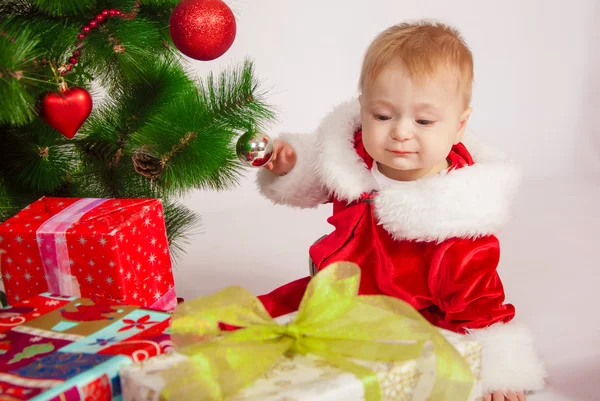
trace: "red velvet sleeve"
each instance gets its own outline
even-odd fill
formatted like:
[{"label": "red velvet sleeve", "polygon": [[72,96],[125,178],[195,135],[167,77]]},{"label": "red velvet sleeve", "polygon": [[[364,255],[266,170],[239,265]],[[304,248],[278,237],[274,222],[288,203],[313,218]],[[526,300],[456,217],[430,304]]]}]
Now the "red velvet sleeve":
[{"label": "red velvet sleeve", "polygon": [[444,318],[439,322],[438,326],[457,332],[464,333],[466,329],[478,329],[487,327],[499,322],[508,322],[515,316],[515,309],[513,305],[504,303],[505,297],[503,286],[497,271],[500,254],[499,241],[495,236],[487,236],[476,240],[466,239],[452,240],[440,245],[440,250],[435,259],[434,263],[437,267],[437,281],[438,307],[443,312]]}]

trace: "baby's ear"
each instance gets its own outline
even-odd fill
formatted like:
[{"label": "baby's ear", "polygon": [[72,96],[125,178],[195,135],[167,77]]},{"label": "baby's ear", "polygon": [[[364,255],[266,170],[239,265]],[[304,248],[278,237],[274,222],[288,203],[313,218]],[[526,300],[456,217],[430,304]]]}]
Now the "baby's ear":
[{"label": "baby's ear", "polygon": [[466,108],[461,115],[459,123],[458,131],[457,131],[454,144],[458,144],[462,139],[464,136],[466,128],[467,125],[472,111],[471,107]]},{"label": "baby's ear", "polygon": [[358,100],[360,105],[362,106],[362,94],[358,96]]}]

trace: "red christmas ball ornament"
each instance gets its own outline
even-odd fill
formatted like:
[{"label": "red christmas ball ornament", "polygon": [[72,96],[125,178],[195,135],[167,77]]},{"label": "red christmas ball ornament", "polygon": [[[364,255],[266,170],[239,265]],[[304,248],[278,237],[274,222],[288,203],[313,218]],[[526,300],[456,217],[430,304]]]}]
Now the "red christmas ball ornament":
[{"label": "red christmas ball ornament", "polygon": [[197,60],[207,61],[216,59],[225,53],[234,42],[237,28],[235,18],[230,8],[222,0],[182,0],[174,9],[170,19],[170,34],[174,44],[185,55]]},{"label": "red christmas ball ornament", "polygon": [[54,128],[66,137],[70,139],[74,136],[90,114],[92,110],[92,98],[88,91],[80,87],[68,88],[64,87],[60,92],[56,93],[55,92],[45,95],[41,102],[41,109],[40,116],[46,123]]}]

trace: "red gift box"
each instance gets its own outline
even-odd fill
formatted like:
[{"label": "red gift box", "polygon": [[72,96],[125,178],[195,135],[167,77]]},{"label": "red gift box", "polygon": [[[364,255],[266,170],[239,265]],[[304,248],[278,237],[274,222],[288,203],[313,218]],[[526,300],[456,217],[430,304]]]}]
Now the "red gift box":
[{"label": "red gift box", "polygon": [[0,225],[0,266],[9,304],[31,297],[43,292],[50,292],[67,296],[81,296],[91,298],[103,298],[152,309],[169,311],[175,308],[177,302],[161,201],[157,199],[131,199],[59,198],[43,197]]}]

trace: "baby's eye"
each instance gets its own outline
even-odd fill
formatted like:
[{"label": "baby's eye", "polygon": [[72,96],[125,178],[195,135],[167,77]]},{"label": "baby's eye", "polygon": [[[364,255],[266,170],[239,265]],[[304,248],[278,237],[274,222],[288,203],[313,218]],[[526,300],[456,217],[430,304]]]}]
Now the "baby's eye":
[{"label": "baby's eye", "polygon": [[427,126],[433,124],[433,121],[429,120],[420,119],[416,120],[416,123],[423,126]]},{"label": "baby's eye", "polygon": [[382,121],[386,121],[391,119],[391,117],[383,115],[377,115],[376,113],[375,117],[377,120]]}]

